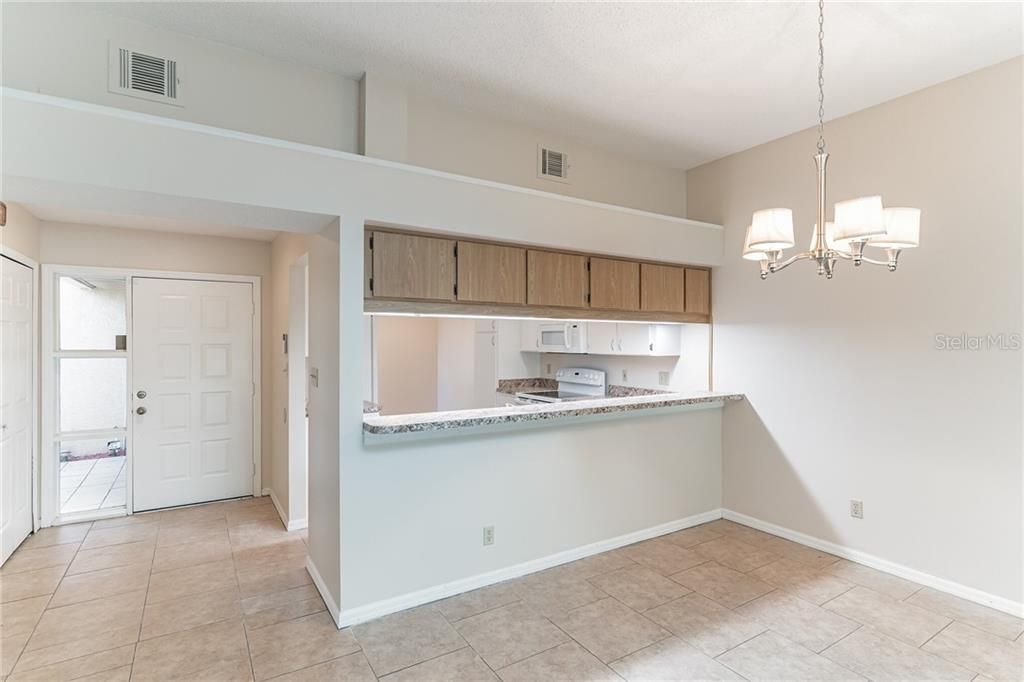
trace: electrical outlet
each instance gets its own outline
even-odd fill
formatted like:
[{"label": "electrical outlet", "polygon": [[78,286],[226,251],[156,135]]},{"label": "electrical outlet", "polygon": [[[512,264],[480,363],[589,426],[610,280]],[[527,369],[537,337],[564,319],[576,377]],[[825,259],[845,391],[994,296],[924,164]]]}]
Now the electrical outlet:
[{"label": "electrical outlet", "polygon": [[628,380],[628,370],[626,369],[622,369],[621,375],[621,379],[624,383],[629,381]]},{"label": "electrical outlet", "polygon": [[851,499],[850,502],[850,513],[851,517],[859,519],[863,519],[863,503],[861,500]]},{"label": "electrical outlet", "polygon": [[495,533],[494,526],[487,526],[483,528],[483,545],[486,546],[493,545],[495,540]]},{"label": "electrical outlet", "polygon": [[670,379],[670,372],[666,371],[659,371],[658,376],[659,385],[665,386],[669,385]]}]

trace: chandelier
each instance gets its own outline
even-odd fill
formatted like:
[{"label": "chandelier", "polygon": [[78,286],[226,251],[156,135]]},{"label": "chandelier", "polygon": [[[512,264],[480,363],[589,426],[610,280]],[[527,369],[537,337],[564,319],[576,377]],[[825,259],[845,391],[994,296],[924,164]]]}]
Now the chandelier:
[{"label": "chandelier", "polygon": [[[794,246],[793,211],[787,208],[771,208],[755,211],[744,242],[743,258],[760,262],[761,279],[798,261],[809,260],[817,263],[818,274],[831,279],[838,259],[851,260],[856,267],[864,263],[886,266],[895,272],[901,250],[917,247],[919,242],[920,209],[903,207],[884,208],[881,196],[868,196],[837,202],[834,208],[834,222],[826,222],[826,164],[829,156],[825,151],[824,128],[824,0],[819,0],[818,33],[818,132],[817,153],[814,158],[817,170],[817,216],[808,250],[783,259],[783,250]],[[870,258],[864,255],[865,245],[884,249],[885,260]]]}]

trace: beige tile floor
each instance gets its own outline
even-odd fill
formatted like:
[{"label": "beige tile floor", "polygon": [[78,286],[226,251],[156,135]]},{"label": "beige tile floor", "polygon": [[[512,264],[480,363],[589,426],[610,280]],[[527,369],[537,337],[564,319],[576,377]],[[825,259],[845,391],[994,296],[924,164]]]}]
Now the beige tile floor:
[{"label": "beige tile floor", "polygon": [[1019,680],[1024,678],[1022,620],[728,521],[717,521],[337,631],[304,568],[306,549],[302,533],[286,533],[266,497],[48,529],[30,538],[0,571],[0,655],[3,675],[11,680],[354,680],[724,680],[728,679],[815,680]]}]

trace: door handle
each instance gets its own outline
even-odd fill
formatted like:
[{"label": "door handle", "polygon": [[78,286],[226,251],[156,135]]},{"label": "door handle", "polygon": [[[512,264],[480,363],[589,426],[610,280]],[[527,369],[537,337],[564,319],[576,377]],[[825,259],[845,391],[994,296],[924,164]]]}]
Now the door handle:
[{"label": "door handle", "polygon": [[146,414],[147,410],[145,407],[141,406],[136,409],[136,414],[141,415],[142,415]]},{"label": "door handle", "polygon": [[145,399],[147,396],[147,392],[144,390],[139,390],[136,395],[137,395],[137,398],[141,399]]}]

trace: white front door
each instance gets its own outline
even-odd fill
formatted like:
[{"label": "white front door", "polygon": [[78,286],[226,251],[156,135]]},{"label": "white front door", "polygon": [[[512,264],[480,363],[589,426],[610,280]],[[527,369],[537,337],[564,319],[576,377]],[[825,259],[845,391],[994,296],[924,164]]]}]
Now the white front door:
[{"label": "white front door", "polygon": [[218,282],[134,277],[133,282],[132,388],[133,452],[133,511],[141,511],[249,495],[254,493],[253,408],[255,390],[253,368],[253,286],[248,283]]},{"label": "white front door", "polygon": [[33,426],[32,407],[33,363],[33,272],[29,267],[0,255],[0,348],[2,367],[0,374],[0,497],[0,562],[4,562],[32,530],[32,460]]}]

